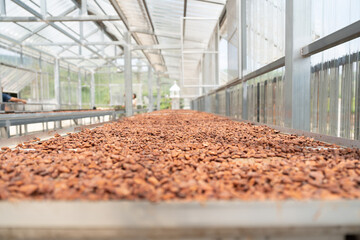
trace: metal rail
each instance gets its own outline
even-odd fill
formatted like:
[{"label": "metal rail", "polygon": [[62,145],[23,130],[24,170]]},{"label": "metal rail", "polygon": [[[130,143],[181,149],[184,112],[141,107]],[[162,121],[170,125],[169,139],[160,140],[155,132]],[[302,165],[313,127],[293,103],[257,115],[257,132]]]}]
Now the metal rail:
[{"label": "metal rail", "polygon": [[323,51],[336,46],[354,39],[360,37],[360,20],[352,24],[326,36],[306,46],[301,49],[301,53],[303,57],[308,57],[319,52]]},{"label": "metal rail", "polygon": [[103,238],[112,239],[125,237],[127,239],[148,239],[150,235],[154,239],[179,237],[191,239],[235,239],[239,237],[255,239],[277,239],[290,239],[330,239],[344,239],[344,234],[360,234],[360,216],[357,212],[360,208],[360,200],[317,201],[313,200],[310,201],[257,201],[253,202],[239,201],[211,201],[202,203],[196,202],[168,202],[152,203],[148,202],[114,201],[87,202],[41,201],[0,202],[0,238],[22,239],[27,237],[33,239],[47,239],[51,238],[72,239],[98,239]]},{"label": "metal rail", "polygon": [[[254,78],[270,72],[279,68],[285,66],[285,57],[282,57],[277,60],[260,68],[257,70],[246,75],[242,78],[240,79],[236,79],[232,81],[228,82],[228,83],[212,91],[205,95],[210,95],[238,84],[244,82],[245,82]],[[203,97],[204,95],[196,98],[197,99]]]},{"label": "metal rail", "polygon": [[0,138],[0,148],[3,147],[15,148],[18,144],[21,144],[28,141],[36,139],[40,139],[40,141],[46,140],[52,137],[54,137],[55,134],[64,135],[68,134],[70,132],[78,132],[84,129],[90,129],[95,128],[101,126],[105,124],[114,122],[116,120],[110,120],[112,121],[107,121],[93,124],[85,125],[78,125],[64,128],[54,129],[48,130],[44,132],[36,132],[21,136],[17,136],[9,138]]},{"label": "metal rail", "polygon": [[125,112],[122,110],[120,111],[99,111],[65,112],[60,112],[38,113],[11,114],[0,115],[0,127],[6,127],[18,125],[28,124],[35,123],[39,123],[55,121],[70,120],[82,118],[93,117],[98,117],[102,116],[119,114]]}]

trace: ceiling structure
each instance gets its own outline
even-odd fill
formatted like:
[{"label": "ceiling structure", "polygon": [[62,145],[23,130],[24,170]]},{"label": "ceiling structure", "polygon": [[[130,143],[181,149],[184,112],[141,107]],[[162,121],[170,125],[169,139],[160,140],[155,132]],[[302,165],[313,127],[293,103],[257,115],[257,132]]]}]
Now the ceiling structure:
[{"label": "ceiling structure", "polygon": [[131,33],[132,57],[146,60],[156,72],[173,79],[181,79],[181,45],[195,49],[205,49],[216,25],[216,21],[209,22],[201,20],[209,18],[218,19],[224,8],[226,0],[10,0],[0,0],[1,15],[0,20],[0,38],[24,49],[26,48],[56,57],[69,64],[84,68],[95,70],[103,66],[122,67],[123,63],[122,56],[127,32]]}]

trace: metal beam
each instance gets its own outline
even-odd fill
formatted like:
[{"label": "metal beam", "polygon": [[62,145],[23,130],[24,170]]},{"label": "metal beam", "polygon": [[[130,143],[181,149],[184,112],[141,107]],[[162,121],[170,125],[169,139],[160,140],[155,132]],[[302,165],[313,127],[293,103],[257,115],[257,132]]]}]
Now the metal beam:
[{"label": "metal beam", "polygon": [[92,72],[91,75],[90,87],[91,99],[90,98],[91,102],[91,108],[95,107],[95,83],[94,72]]},{"label": "metal beam", "polygon": [[[96,13],[92,12],[88,10],[87,5],[87,0],[72,0],[73,3],[79,8],[80,8],[80,14],[85,16],[86,15],[99,15]],[[95,21],[94,23],[102,32],[106,32],[106,35],[112,40],[118,40],[118,38],[112,33],[106,30],[106,26],[103,22],[99,21]],[[96,0],[95,2],[97,5],[101,10],[104,15],[108,15],[106,13]],[[114,26],[121,35],[122,35],[121,31],[119,30],[117,26],[114,25]],[[79,22],[80,26],[82,27],[83,23],[84,22]],[[110,61],[106,61],[103,65],[110,63],[108,62]],[[113,62],[110,62],[111,65],[115,66]],[[82,47],[79,47],[79,51],[81,51]],[[99,50],[97,52],[102,51],[95,47]],[[122,50],[122,46],[118,46],[121,48]],[[86,39],[86,37],[83,38]]]},{"label": "metal beam", "polygon": [[[356,239],[359,232],[359,216],[357,211],[360,207],[360,200],[343,199],[339,200],[315,200],[301,201],[289,200],[277,201],[273,200],[255,201],[218,201],[212,200],[205,203],[194,201],[182,201],[152,203],[147,201],[58,201],[1,201],[0,210],[3,216],[0,220],[1,233],[0,238],[5,239],[10,235],[14,239],[38,239],[55,235],[60,239],[64,239],[70,236],[89,236],[94,239],[127,239],[130,235],[135,239],[146,239],[146,236],[152,235],[154,239],[168,239],[172,238],[183,239],[194,239],[202,233],[209,232],[215,232],[219,239],[237,239],[233,236],[243,236],[243,239],[285,239],[300,240],[309,239],[326,240],[347,239],[343,235],[351,233],[349,239]],[[54,222],[54,215],[58,216]]]},{"label": "metal beam", "polygon": [[273,62],[266,65],[253,72],[250,73],[244,76],[243,79],[245,81],[247,81],[254,78],[267,73],[271,71],[275,70],[281,67],[285,66],[285,57],[281,57]]},{"label": "metal beam", "polygon": [[[127,44],[123,41],[119,41],[103,42],[82,42],[79,40],[75,41],[77,42],[61,42],[43,43],[24,43],[21,45],[26,46],[76,46],[80,45],[83,46],[102,45],[123,45]],[[156,46],[160,46],[158,45],[153,45]],[[166,46],[168,45],[163,45]],[[100,54],[95,54],[98,55]]]},{"label": "metal beam", "polygon": [[54,72],[54,86],[55,96],[57,107],[58,108],[60,108],[61,103],[60,86],[60,74],[59,59],[55,59]]},{"label": "metal beam", "polygon": [[215,90],[215,91],[209,93],[209,94],[220,91],[222,90],[238,84],[241,83],[243,83],[256,77],[260,76],[269,72],[285,66],[285,57],[281,57],[275,61],[270,63],[269,64],[262,67],[257,70],[246,75],[242,78],[240,79],[236,79],[232,81],[231,81]]},{"label": "metal beam", "polygon": [[[239,50],[240,48],[239,61],[239,76],[241,79],[244,75],[244,72],[247,68],[247,42],[246,44],[247,39],[246,18],[246,0],[241,0],[239,3],[239,15],[240,13],[239,20],[240,28],[239,35],[240,43]],[[242,105],[241,118],[244,119],[248,119],[248,110],[247,112],[248,99],[247,92],[248,94],[247,87],[247,82],[245,81],[242,86]],[[285,59],[284,58],[281,62],[281,66],[285,64]],[[273,68],[278,66],[273,66],[265,70],[268,70]]]},{"label": "metal beam", "polygon": [[60,57],[60,59],[76,60],[87,60],[100,59],[104,59],[108,60],[115,59],[123,58],[123,55],[118,55],[120,56],[108,57],[102,58],[94,56],[95,57],[84,57],[86,56],[82,57],[80,56],[78,57]]},{"label": "metal beam", "polygon": [[[136,45],[132,46],[132,50],[155,50],[153,49],[162,50],[181,50],[181,45],[179,44],[160,44],[156,45]],[[188,51],[184,53],[190,54],[195,53],[206,53],[206,51],[198,51],[199,48],[193,47],[190,47],[185,49],[184,50]],[[209,52],[207,53],[216,53],[213,51]]]},{"label": "metal beam", "polygon": [[[14,44],[19,45],[21,48],[21,43],[16,40],[12,38],[7,36],[0,33],[0,38],[2,38],[13,43]],[[46,52],[42,50],[29,46],[26,48],[28,48],[39,53],[56,58],[56,56],[48,52]],[[65,61],[63,61],[67,63],[69,62]],[[75,65],[71,63],[69,63],[72,65]]]},{"label": "metal beam", "polygon": [[157,78],[157,111],[161,110],[160,109],[161,95],[161,89],[160,78],[159,76],[155,77]]},{"label": "metal beam", "polygon": [[34,17],[15,17],[0,16],[0,21],[3,22],[47,22],[45,23],[52,22],[69,22],[90,21],[120,21],[122,20],[118,17],[120,16],[112,15],[84,15],[80,16],[64,16],[46,17],[42,18]]},{"label": "metal beam", "polygon": [[59,121],[66,120],[83,118],[99,116],[112,115],[115,113],[120,113],[123,111],[117,111],[110,110],[106,111],[83,111],[61,112],[35,113],[19,114],[2,114],[0,117],[0,127],[9,126],[21,125],[26,124],[46,122],[55,121]]},{"label": "metal beam", "polygon": [[[33,31],[31,33],[27,34],[20,39],[19,38],[19,42],[22,42],[26,40],[35,34],[36,34],[45,28],[49,26],[49,25],[45,23],[41,26],[40,26]],[[77,9],[75,6],[71,8],[60,14],[59,17],[65,16],[70,13]]]},{"label": "metal beam", "polygon": [[187,15],[187,0],[184,0],[184,8],[183,13],[182,26],[182,30],[181,34],[183,37],[184,39],[185,35],[185,18]]},{"label": "metal beam", "polygon": [[33,73],[37,73],[37,71],[34,71],[36,70],[30,68],[22,67],[15,65],[14,65],[7,63],[0,62],[0,65],[12,68],[16,68],[16,69],[29,72]]},{"label": "metal beam", "polygon": [[132,27],[131,29],[130,27],[130,32],[135,33],[142,33],[151,35],[155,35],[159,36],[172,38],[179,39],[180,39],[180,34],[174,33],[169,33],[155,30],[153,31],[148,29],[142,28]]},{"label": "metal beam", "polygon": [[82,85],[81,74],[81,70],[79,70],[78,73],[78,99],[79,109],[82,109]]},{"label": "metal beam", "polygon": [[352,24],[326,36],[313,42],[306,46],[301,49],[301,54],[303,57],[307,57],[317,53],[336,46],[348,41],[352,40],[356,38],[360,37],[360,20]]},{"label": "metal beam", "polygon": [[[133,114],[132,97],[133,93],[132,84],[132,67],[131,52],[130,48],[126,45],[124,47],[124,64],[125,64],[124,68],[125,88],[125,104],[126,116],[132,116]],[[125,34],[125,39],[128,44],[132,43],[131,42],[131,35],[128,31]]]},{"label": "metal beam", "polygon": [[240,78],[244,76],[244,72],[247,68],[247,42],[246,44],[247,38],[246,19],[246,0],[241,0],[239,3],[239,8],[240,6],[239,13],[239,20],[240,28],[239,35],[240,43],[239,50],[240,48],[239,61],[239,66],[240,70],[239,75]]},{"label": "metal beam", "polygon": [[[54,23],[52,22],[47,22],[47,24],[51,26],[55,29],[71,39],[76,42],[80,44],[82,44],[82,42],[72,35]],[[40,18],[43,16],[36,11],[30,7],[26,4],[19,0],[13,0],[13,2],[25,9],[27,11],[34,15],[36,17]],[[85,46],[88,50],[97,55],[101,57],[104,57],[96,51],[89,47]]]},{"label": "metal beam", "polygon": [[[70,49],[70,48],[75,45],[73,45],[69,43],[69,45],[60,51],[58,52],[57,53],[58,56],[62,54],[64,52]],[[101,31],[97,28],[95,29],[83,37],[86,38],[87,38],[91,36],[99,31]]]},{"label": "metal beam", "polygon": [[153,77],[151,65],[149,63],[148,68],[148,95],[149,101],[148,112],[152,112],[153,110],[153,101],[152,84],[152,79]]}]

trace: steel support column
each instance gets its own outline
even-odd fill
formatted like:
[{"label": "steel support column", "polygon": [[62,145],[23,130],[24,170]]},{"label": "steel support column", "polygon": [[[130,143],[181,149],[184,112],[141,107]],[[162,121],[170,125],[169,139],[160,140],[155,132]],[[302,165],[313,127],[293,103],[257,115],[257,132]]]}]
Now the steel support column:
[{"label": "steel support column", "polygon": [[160,83],[160,78],[161,77],[157,76],[157,110],[160,110],[161,92]]},{"label": "steel support column", "polygon": [[90,89],[91,95],[91,108],[95,107],[95,85],[94,72],[92,72],[91,75]]},{"label": "steel support column", "polygon": [[57,107],[58,108],[60,108],[61,103],[60,86],[60,80],[59,63],[59,59],[55,59],[54,74],[54,84],[55,96]]},{"label": "steel support column", "polygon": [[153,79],[152,73],[152,69],[150,63],[148,66],[148,93],[149,101],[148,112],[152,112],[153,110],[153,100],[152,83],[152,77]]},{"label": "steel support column", "polygon": [[230,90],[228,87],[225,91],[225,105],[226,103],[225,109],[226,107],[225,112],[226,116],[230,116]]},{"label": "steel support column", "polygon": [[246,41],[247,37],[246,30],[247,32],[246,25],[246,0],[242,0],[239,4],[240,9],[239,10],[239,30],[240,28],[239,34],[239,38],[240,40],[239,45],[239,49],[240,53],[239,54],[239,70],[240,68],[239,74],[239,78],[242,78],[247,68],[247,45]]},{"label": "steel support column", "polygon": [[205,100],[204,98],[205,103],[203,104],[205,104],[204,109],[205,112],[207,112],[211,113],[211,100],[209,95],[205,95]]},{"label": "steel support column", "polygon": [[[246,72],[247,68],[247,61],[246,63],[247,55],[247,45],[246,41],[247,37],[246,32],[246,0],[240,0],[238,7],[239,9],[238,13],[239,15],[239,70],[238,74],[240,79],[243,78]],[[241,114],[242,114],[241,118],[245,120],[249,119],[248,118],[247,103],[247,83],[245,80],[242,84],[242,106],[238,106],[238,108],[242,108]]]},{"label": "steel support column", "polygon": [[310,74],[310,58],[303,58],[301,55],[301,48],[310,42],[311,42],[311,11],[309,11],[311,4],[311,0],[288,0],[286,3],[286,15],[285,34],[286,38],[285,51],[285,68],[284,95],[285,116],[284,121],[286,127],[309,131],[310,129]]},{"label": "steel support column", "polygon": [[68,64],[67,78],[68,94],[68,105],[71,110],[71,104],[72,106],[71,101],[71,83],[70,79],[71,81],[70,74],[70,68]]},{"label": "steel support column", "polygon": [[[39,66],[40,70],[39,68],[40,78],[40,86],[39,97],[41,100],[42,103],[44,100],[44,82],[43,78],[42,63],[42,58],[40,53],[39,62]],[[43,105],[42,106],[43,108]]]},{"label": "steel support column", "polygon": [[130,47],[131,41],[131,34],[127,31],[125,34],[125,39],[127,43],[128,44],[124,46],[124,67],[125,87],[125,104],[126,116],[132,116],[133,114],[132,97],[133,93],[132,86],[132,72],[131,51]]},{"label": "steel support column", "polygon": [[248,120],[248,116],[247,103],[247,82],[243,82],[242,85],[242,116],[241,118],[245,120]]},{"label": "steel support column", "polygon": [[79,109],[82,109],[82,87],[81,74],[81,70],[79,70],[78,73],[78,101]]}]

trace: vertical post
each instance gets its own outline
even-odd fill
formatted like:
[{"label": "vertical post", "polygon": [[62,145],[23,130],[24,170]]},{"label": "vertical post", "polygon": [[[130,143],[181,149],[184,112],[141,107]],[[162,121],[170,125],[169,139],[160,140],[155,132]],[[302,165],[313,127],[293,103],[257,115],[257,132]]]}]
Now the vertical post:
[{"label": "vertical post", "polygon": [[148,66],[148,91],[149,101],[148,112],[152,112],[153,110],[153,101],[152,84],[152,69],[150,63]]},{"label": "vertical post", "polygon": [[[239,38],[239,52],[238,57],[239,55],[239,70],[238,75],[239,73],[239,78],[243,78],[245,74],[247,68],[247,64],[246,60],[247,56],[246,47],[247,49],[247,45],[246,38],[247,40],[246,29],[246,0],[240,0],[238,4],[238,18],[239,30],[238,34]],[[249,119],[248,118],[247,103],[248,96],[247,93],[247,82],[242,82],[242,105],[237,107],[242,109],[241,114],[241,118],[245,120]]]},{"label": "vertical post", "polygon": [[124,67],[125,87],[125,104],[126,116],[132,116],[133,114],[132,99],[133,92],[132,87],[132,73],[131,52],[130,46],[131,42],[131,34],[128,32],[125,33],[125,38],[127,45],[124,46]]},{"label": "vertical post", "polygon": [[216,24],[216,28],[215,45],[215,52],[216,50],[215,57],[215,85],[220,85],[220,58],[219,49],[220,37],[219,20]]},{"label": "vertical post", "polygon": [[111,106],[113,105],[112,96],[113,96],[112,91],[112,87],[111,83],[112,85],[112,81],[113,75],[111,71],[110,73],[110,67],[107,68],[108,70],[109,86],[108,84],[109,88],[109,92],[110,98],[109,105]]},{"label": "vertical post", "polygon": [[247,104],[248,100],[247,95],[248,91],[247,87],[247,83],[246,81],[242,83],[242,92],[243,90],[242,95],[242,119],[247,120],[248,120],[248,111],[247,107],[248,103]]},{"label": "vertical post", "polygon": [[200,69],[201,69],[199,78],[199,82],[198,93],[200,97],[203,94],[204,90],[204,88],[200,86],[204,85],[205,81],[204,79],[205,77],[203,73],[205,69],[204,68],[204,59],[205,55],[204,53],[200,60]]},{"label": "vertical post", "polygon": [[5,16],[6,14],[6,7],[5,0],[0,0],[0,14],[1,16]]},{"label": "vertical post", "polygon": [[67,88],[68,94],[68,105],[71,110],[71,91],[70,76],[70,68],[68,64],[67,80],[68,90]]},{"label": "vertical post", "polygon": [[10,122],[6,121],[6,128],[5,126],[6,134],[6,138],[10,138]]},{"label": "vertical post", "polygon": [[239,28],[240,29],[239,34],[240,34],[239,39],[240,39],[239,48],[240,52],[239,57],[239,70],[240,68],[239,74],[239,78],[241,78],[245,75],[244,72],[246,71],[247,67],[247,53],[246,51],[247,47],[246,20],[246,0],[241,0],[240,4],[239,15],[239,19],[240,23]]},{"label": "vertical post", "polygon": [[82,86],[81,75],[81,71],[79,68],[78,75],[78,101],[79,109],[82,109]]},{"label": "vertical post", "polygon": [[59,64],[59,59],[55,59],[54,74],[54,82],[55,98],[57,106],[55,106],[59,109],[61,104],[60,87],[60,81]]},{"label": "vertical post", "polygon": [[311,11],[309,11],[311,4],[311,0],[288,0],[286,3],[286,16],[285,35],[286,39],[285,50],[285,77],[284,86],[285,126],[287,127],[309,131],[310,129],[310,74],[310,58],[303,58],[301,55],[301,48],[311,42]]},{"label": "vertical post", "polygon": [[91,108],[95,107],[95,85],[94,72],[91,72],[91,80],[90,85],[91,101]]},{"label": "vertical post", "polygon": [[[40,98],[43,103],[44,97],[44,86],[43,79],[42,64],[42,60],[41,53],[39,59],[40,77]],[[41,106],[43,106],[42,104]]]},{"label": "vertical post", "polygon": [[228,88],[226,88],[225,93],[225,114],[226,116],[230,116],[230,89]]},{"label": "vertical post", "polygon": [[[184,63],[184,25],[186,20],[183,18],[181,18],[181,32],[180,36],[181,46],[181,79],[180,86],[181,88],[184,84],[184,68],[185,70]],[[185,9],[184,13],[186,11]],[[187,3],[186,1],[185,4]]]},{"label": "vertical post", "polygon": [[205,112],[207,112],[211,113],[211,97],[209,95],[205,95]]},{"label": "vertical post", "polygon": [[46,0],[41,0],[40,6],[41,8],[41,12],[42,18],[45,18],[47,14],[47,9]]},{"label": "vertical post", "polygon": [[39,101],[39,94],[40,96],[39,91],[39,75],[37,71],[35,74],[35,86],[33,90],[33,92],[35,96],[34,98],[35,98],[38,103]]},{"label": "vertical post", "polygon": [[160,83],[160,78],[161,77],[157,76],[157,110],[160,110],[161,92]]}]

